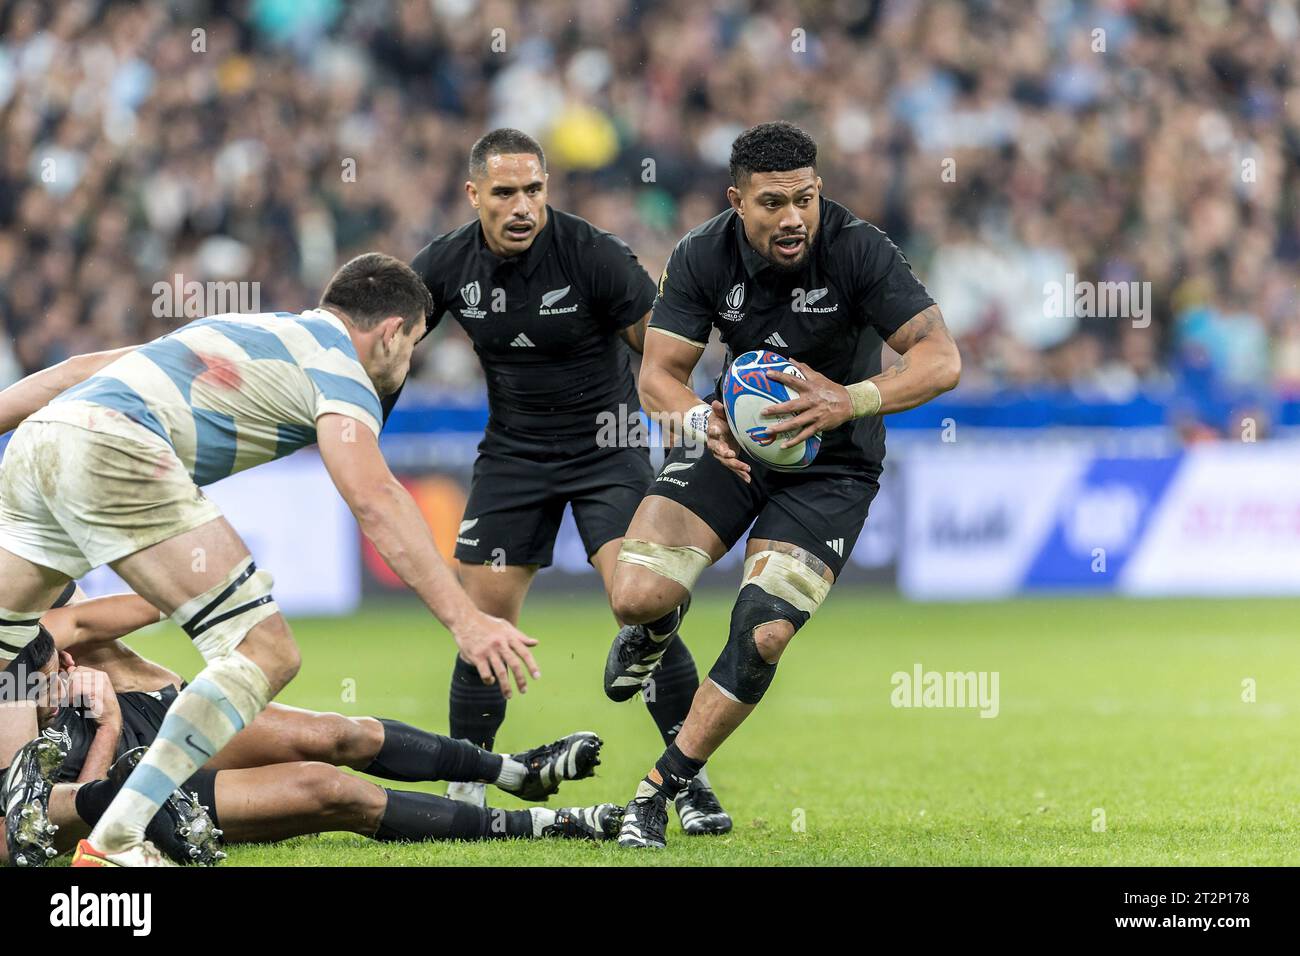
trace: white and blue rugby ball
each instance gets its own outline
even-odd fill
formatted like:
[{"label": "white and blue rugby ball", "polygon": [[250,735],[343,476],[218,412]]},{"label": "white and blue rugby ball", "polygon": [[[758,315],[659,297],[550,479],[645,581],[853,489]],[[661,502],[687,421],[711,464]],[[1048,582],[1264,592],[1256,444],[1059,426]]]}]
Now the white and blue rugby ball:
[{"label": "white and blue rugby ball", "polygon": [[741,448],[768,467],[781,471],[796,471],[810,465],[820,449],[822,437],[820,432],[795,446],[784,448],[780,445],[795,433],[768,433],[768,426],[792,417],[766,418],[760,415],[768,406],[799,397],[797,391],[780,382],[767,378],[766,371],[779,371],[801,379],[805,376],[786,358],[768,350],[753,350],[736,357],[726,373],[723,383],[723,401],[731,431]]}]

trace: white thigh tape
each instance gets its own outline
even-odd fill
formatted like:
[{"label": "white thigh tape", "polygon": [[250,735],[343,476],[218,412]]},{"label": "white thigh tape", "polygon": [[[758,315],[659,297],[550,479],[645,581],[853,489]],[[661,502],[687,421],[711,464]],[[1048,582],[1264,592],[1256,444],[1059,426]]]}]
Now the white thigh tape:
[{"label": "white thigh tape", "polygon": [[798,559],[788,554],[769,550],[757,552],[746,560],[742,580],[742,587],[747,584],[755,584],[767,593],[783,600],[810,616],[814,614],[829,592],[831,584],[815,571]]},{"label": "white thigh tape", "polygon": [[185,603],[172,614],[172,619],[185,630],[206,660],[213,660],[231,653],[255,625],[279,612],[271,593],[274,581],[269,572],[259,570],[250,558],[247,563],[235,569],[224,582]]},{"label": "white thigh tape", "polygon": [[620,548],[618,561],[644,567],[661,576],[678,583],[688,591],[692,590],[701,573],[711,563],[706,551],[690,546],[680,547],[670,547],[639,539],[625,538]]}]

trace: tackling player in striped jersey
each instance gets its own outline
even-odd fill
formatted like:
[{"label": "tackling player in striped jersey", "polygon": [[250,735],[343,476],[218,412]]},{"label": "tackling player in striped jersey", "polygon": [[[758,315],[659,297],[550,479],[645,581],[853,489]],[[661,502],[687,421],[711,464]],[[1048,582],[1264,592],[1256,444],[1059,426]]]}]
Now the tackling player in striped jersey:
[{"label": "tackling player in striped jersey", "polygon": [[[302,314],[224,315],[202,319],[102,364],[81,362],[74,372],[51,369],[0,393],[0,431],[23,421],[7,447],[0,475],[0,663],[12,660],[42,632],[39,619],[71,580],[107,563],[141,596],[175,620],[193,640],[208,664],[172,705],[152,746],[77,852],[81,865],[165,865],[145,837],[145,827],[166,798],[259,714],[299,669],[300,657],[288,626],[273,600],[271,575],[255,566],[245,544],[199,487],[316,442],[330,476],[379,553],[445,626],[484,679],[526,687],[528,670],[539,677],[528,639],[511,624],[478,611],[442,560],[414,501],[391,474],[378,448],[382,398],[402,383],[433,303],[419,276],[393,257],[371,252],[347,263],[334,275],[317,308]],[[0,708],[0,764],[35,735],[36,710],[29,706]]]},{"label": "tackling player in striped jersey", "polygon": [[[510,838],[611,839],[616,833],[623,808],[616,805],[508,810],[473,807],[437,795],[376,784],[337,768],[349,767],[382,779],[405,782],[482,780],[527,801],[546,801],[566,781],[590,777],[599,763],[601,740],[588,731],[518,754],[498,754],[394,720],[316,712],[272,703],[216,757],[169,796],[146,830],[151,841],[175,862],[212,865],[224,857],[224,844],[275,841],[310,833],[349,830],[380,841],[475,840]],[[120,638],[159,621],[158,611],[138,596],[126,593],[88,600],[71,586],[41,621],[48,634],[23,649],[29,671],[45,674],[63,693],[39,707],[42,735],[22,748],[3,782],[0,859],[21,867],[42,866],[59,851],[70,850],[99,819],[143,749],[152,742],[184,684],[178,675],[132,651]]]}]

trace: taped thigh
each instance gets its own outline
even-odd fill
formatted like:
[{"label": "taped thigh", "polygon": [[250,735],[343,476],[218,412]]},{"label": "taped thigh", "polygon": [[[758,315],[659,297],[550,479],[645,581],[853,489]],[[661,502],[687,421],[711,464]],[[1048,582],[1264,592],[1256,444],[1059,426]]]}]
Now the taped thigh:
[{"label": "taped thigh", "polygon": [[171,617],[189,636],[205,659],[210,661],[228,656],[257,624],[277,613],[279,609],[272,597],[273,579],[269,572],[259,570],[251,558],[233,570],[223,582],[179,607]]},{"label": "taped thigh", "polygon": [[708,553],[701,549],[692,546],[670,547],[641,539],[625,538],[621,546],[617,561],[643,567],[682,586],[689,592],[693,589],[700,575],[712,563]]}]

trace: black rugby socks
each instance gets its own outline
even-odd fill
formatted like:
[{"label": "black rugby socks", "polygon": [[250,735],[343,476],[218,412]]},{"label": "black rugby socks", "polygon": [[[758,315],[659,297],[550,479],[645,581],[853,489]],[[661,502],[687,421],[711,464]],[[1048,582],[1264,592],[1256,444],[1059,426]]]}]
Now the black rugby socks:
[{"label": "black rugby socks", "polygon": [[506,810],[485,808],[454,801],[438,795],[394,790],[386,790],[388,801],[387,807],[374,838],[384,842],[447,839],[476,840],[534,836],[533,816],[528,810]]},{"label": "black rugby socks", "polygon": [[451,737],[466,740],[487,750],[493,749],[496,734],[505,718],[506,701],[497,685],[484,685],[476,668],[457,655],[451,679],[449,731]]},{"label": "black rugby socks", "polygon": [[669,745],[656,763],[655,767],[644,779],[637,792],[638,797],[648,795],[648,789],[657,791],[670,800],[689,785],[690,781],[703,769],[706,761],[696,760],[685,755],[674,742]]},{"label": "black rugby socks", "polygon": [[379,719],[384,728],[384,742],[377,756],[362,772],[386,779],[409,782],[442,780],[458,782],[495,782],[501,774],[503,757],[478,747],[466,740],[452,738],[428,732],[396,720]]},{"label": "black rugby socks", "polygon": [[655,722],[666,745],[671,744],[689,712],[695,694],[699,686],[699,677],[694,659],[680,636],[675,636],[671,641],[642,693],[648,710]]}]

